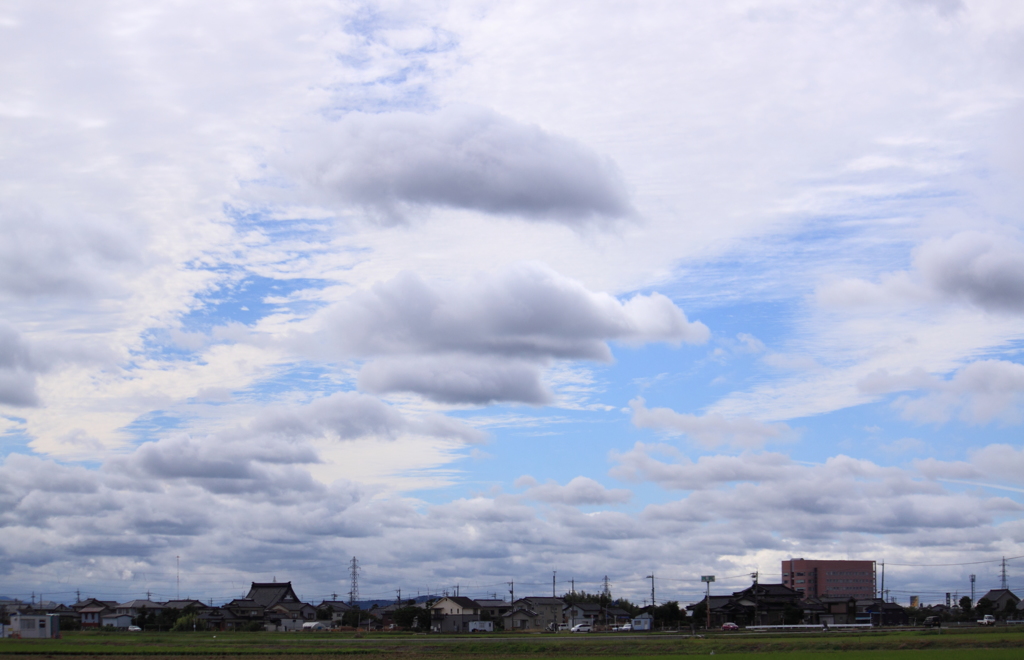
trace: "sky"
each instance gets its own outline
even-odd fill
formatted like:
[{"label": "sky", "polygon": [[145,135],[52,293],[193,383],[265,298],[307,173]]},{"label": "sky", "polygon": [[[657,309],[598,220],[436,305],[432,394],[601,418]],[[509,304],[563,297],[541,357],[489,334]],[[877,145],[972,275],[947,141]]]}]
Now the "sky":
[{"label": "sky", "polygon": [[0,15],[0,595],[72,602],[76,596],[233,599],[253,581],[290,581],[307,602],[350,591],[350,558],[357,557],[363,599],[458,591],[470,597],[547,594],[549,589],[598,591],[607,576],[613,595],[644,603],[655,575],[656,600],[698,600],[707,574],[721,593],[780,579],[780,561],[794,557],[885,561],[886,587],[897,601],[943,602],[945,594],[997,588],[1004,556],[1011,588],[1024,587],[1024,5],[1013,0],[622,2],[494,2],[489,0],[77,3],[11,0]]}]

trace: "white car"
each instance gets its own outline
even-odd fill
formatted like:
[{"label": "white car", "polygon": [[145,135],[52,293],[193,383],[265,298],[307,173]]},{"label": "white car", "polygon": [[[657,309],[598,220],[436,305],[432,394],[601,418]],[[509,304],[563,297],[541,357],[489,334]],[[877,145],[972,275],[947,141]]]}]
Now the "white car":
[{"label": "white car", "polygon": [[591,632],[592,628],[591,624],[587,623],[582,623],[576,625],[572,627],[571,632],[576,633],[587,633]]},{"label": "white car", "polygon": [[614,628],[615,631],[622,632],[632,632],[633,628],[631,623],[626,623],[621,626]]},{"label": "white car", "polygon": [[130,632],[140,632],[142,631],[141,627],[135,625],[131,625],[126,629]]}]

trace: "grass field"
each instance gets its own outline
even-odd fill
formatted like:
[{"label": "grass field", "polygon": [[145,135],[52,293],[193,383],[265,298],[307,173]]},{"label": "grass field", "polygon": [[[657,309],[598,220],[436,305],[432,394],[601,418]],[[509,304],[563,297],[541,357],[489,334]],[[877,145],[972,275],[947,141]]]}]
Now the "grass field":
[{"label": "grass field", "polygon": [[452,636],[397,634],[357,635],[330,633],[156,633],[68,633],[60,640],[0,640],[1,660],[65,656],[114,659],[243,656],[248,660],[294,656],[306,660],[355,656],[360,660],[456,660],[535,658],[539,659],[662,660],[672,656],[725,655],[733,659],[802,659],[830,657],[840,660],[937,659],[981,658],[987,660],[1024,660],[1024,629],[971,629],[962,631],[864,631],[837,633],[716,633],[702,639],[679,635],[558,634],[516,635],[487,634]]}]

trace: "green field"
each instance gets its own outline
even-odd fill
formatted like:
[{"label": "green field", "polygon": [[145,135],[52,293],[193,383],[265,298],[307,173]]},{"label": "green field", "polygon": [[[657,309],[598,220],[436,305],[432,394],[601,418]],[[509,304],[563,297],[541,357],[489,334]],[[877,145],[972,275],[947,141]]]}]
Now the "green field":
[{"label": "green field", "polygon": [[991,660],[1024,659],[1024,629],[946,630],[940,631],[863,631],[844,633],[714,633],[705,638],[666,634],[638,635],[598,634],[585,635],[561,634],[489,634],[450,636],[401,634],[374,634],[362,636],[342,633],[112,633],[88,632],[68,633],[60,640],[0,640],[0,655],[5,659],[74,656],[123,660],[133,657],[149,658],[244,656],[250,660],[302,655],[303,660],[357,656],[362,660],[473,660],[479,658],[556,658],[616,660],[663,660],[673,656],[724,655],[737,659],[803,659],[825,657],[853,660],[982,658]]}]

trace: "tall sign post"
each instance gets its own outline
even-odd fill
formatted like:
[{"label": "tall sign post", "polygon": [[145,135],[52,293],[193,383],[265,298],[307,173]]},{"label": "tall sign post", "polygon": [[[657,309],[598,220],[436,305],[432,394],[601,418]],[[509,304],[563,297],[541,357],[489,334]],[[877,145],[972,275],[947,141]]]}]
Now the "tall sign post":
[{"label": "tall sign post", "polygon": [[710,583],[715,581],[715,575],[707,575],[705,576],[701,576],[701,581],[705,583],[707,588],[706,607],[706,629],[710,631]]}]

